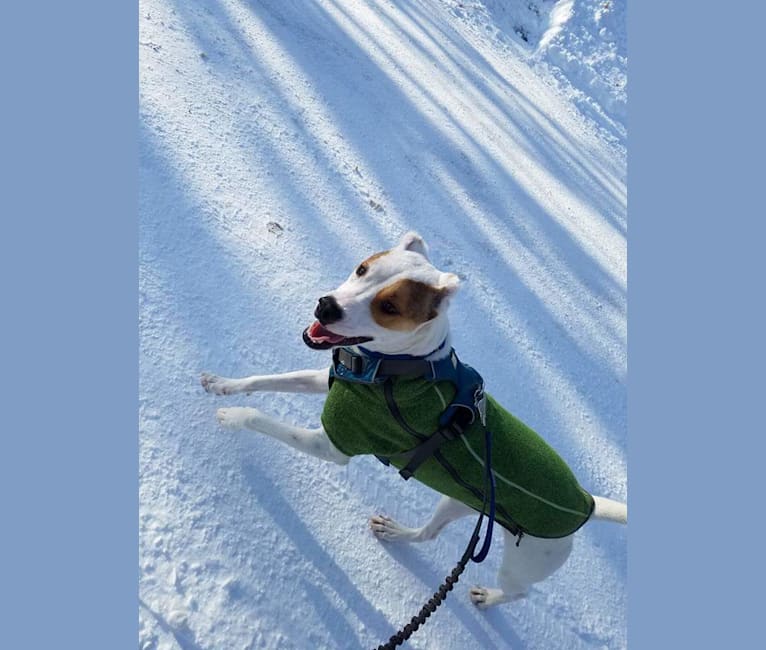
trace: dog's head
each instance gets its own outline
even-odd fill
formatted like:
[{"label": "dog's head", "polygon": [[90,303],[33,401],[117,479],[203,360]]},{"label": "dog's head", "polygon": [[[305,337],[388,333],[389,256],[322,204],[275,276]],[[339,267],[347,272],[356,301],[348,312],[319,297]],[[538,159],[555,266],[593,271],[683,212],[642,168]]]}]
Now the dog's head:
[{"label": "dog's head", "polygon": [[449,297],[456,291],[459,281],[455,274],[441,272],[429,262],[425,241],[416,233],[409,231],[395,248],[375,254],[360,263],[342,285],[319,300],[314,313],[317,320],[303,332],[304,343],[313,348],[320,349],[361,344],[374,351],[391,354],[414,353],[421,348],[425,349],[435,341],[437,346],[446,334],[446,309]]}]

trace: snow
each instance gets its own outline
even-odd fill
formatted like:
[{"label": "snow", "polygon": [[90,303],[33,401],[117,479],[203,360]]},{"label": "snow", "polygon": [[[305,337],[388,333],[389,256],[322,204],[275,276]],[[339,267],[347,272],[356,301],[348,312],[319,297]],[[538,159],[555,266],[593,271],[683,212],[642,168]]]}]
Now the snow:
[{"label": "snow", "polygon": [[[494,397],[551,441],[590,492],[626,500],[626,48],[624,3],[530,1],[524,10],[501,2],[298,0],[196,2],[144,0],[140,3],[140,568],[139,649],[357,648],[378,646],[414,615],[456,563],[474,523],[468,519],[453,524],[434,542],[405,548],[381,544],[367,530],[367,516],[382,511],[410,525],[426,519],[439,497],[365,457],[342,467],[324,464],[256,434],[222,432],[214,421],[217,406],[251,404],[288,422],[317,426],[322,397],[275,394],[213,398],[198,386],[201,370],[236,376],[325,366],[330,353],[311,351],[300,340],[318,297],[341,282],[361,259],[394,243],[405,230],[416,229],[427,239],[437,267],[460,274],[462,287],[451,309],[455,345],[462,359],[479,369]],[[466,597],[470,584],[494,585],[502,541],[483,565],[470,565],[447,601],[409,643],[411,648],[625,648],[627,528],[594,521],[578,534],[570,562],[523,601],[480,613]]]}]

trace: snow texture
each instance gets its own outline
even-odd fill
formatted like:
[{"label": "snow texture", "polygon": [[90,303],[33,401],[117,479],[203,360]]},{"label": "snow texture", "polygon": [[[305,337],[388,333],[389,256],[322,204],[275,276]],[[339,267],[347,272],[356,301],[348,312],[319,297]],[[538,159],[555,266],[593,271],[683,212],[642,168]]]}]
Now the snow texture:
[{"label": "snow texture", "polygon": [[[427,239],[437,267],[460,274],[463,285],[451,308],[455,345],[462,359],[480,369],[489,390],[502,404],[545,436],[592,493],[626,500],[626,55],[624,3],[583,1],[514,3],[441,0],[233,0],[207,1],[142,0],[140,4],[140,497],[139,646],[140,650],[216,650],[366,648],[382,643],[417,611],[457,562],[474,522],[469,518],[452,524],[435,542],[410,547],[381,544],[368,531],[367,517],[380,512],[417,526],[427,518],[439,497],[368,458],[354,459],[346,468],[322,463],[257,434],[223,432],[216,424],[216,407],[251,404],[290,423],[318,426],[322,397],[276,394],[218,397],[205,394],[198,383],[201,370],[236,376],[326,366],[330,353],[309,350],[300,340],[318,297],[339,284],[362,258],[395,243],[405,230],[416,229]],[[437,650],[484,648],[563,649],[626,647],[626,527],[593,521],[578,534],[571,560],[525,600],[482,613],[469,604],[468,588],[475,583],[494,587],[502,540],[498,537],[485,564],[470,565],[453,593],[406,647]]]}]

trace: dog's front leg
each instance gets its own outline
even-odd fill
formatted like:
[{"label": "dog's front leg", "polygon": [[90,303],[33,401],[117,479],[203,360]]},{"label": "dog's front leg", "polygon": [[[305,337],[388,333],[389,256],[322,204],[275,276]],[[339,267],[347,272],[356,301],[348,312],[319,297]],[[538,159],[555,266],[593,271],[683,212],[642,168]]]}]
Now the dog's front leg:
[{"label": "dog's front leg", "polygon": [[203,387],[207,392],[219,395],[224,395],[262,391],[309,393],[327,393],[329,389],[329,369],[304,370],[272,375],[257,375],[238,379],[222,377],[208,373],[202,373],[200,380]]},{"label": "dog's front leg", "polygon": [[323,428],[313,429],[306,429],[285,424],[274,419],[253,408],[245,407],[218,408],[217,417],[223,427],[232,430],[248,429],[266,434],[302,452],[322,459],[340,464],[347,464],[350,458],[335,447],[327,436]]}]

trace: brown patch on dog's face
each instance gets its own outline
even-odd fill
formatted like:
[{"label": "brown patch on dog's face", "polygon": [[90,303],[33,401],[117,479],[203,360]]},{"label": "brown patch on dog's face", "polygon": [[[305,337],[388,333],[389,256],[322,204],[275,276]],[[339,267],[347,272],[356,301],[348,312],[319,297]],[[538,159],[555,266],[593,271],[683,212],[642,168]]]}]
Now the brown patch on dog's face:
[{"label": "brown patch on dog's face", "polygon": [[371,312],[374,320],[380,325],[388,329],[399,331],[409,331],[413,330],[423,323],[435,318],[438,313],[437,309],[445,294],[445,290],[436,288],[424,283],[403,278],[379,291],[371,302]]}]

